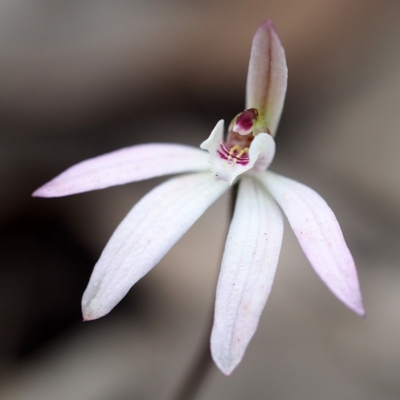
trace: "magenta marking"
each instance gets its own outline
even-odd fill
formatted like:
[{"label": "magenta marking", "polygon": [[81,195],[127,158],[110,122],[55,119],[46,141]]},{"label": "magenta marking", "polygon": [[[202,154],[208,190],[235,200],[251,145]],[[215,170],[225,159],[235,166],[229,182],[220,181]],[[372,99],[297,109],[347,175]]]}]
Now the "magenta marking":
[{"label": "magenta marking", "polygon": [[[234,160],[236,160],[236,163],[240,165],[247,165],[249,162],[249,158],[248,153],[243,153],[240,157],[239,155],[239,151],[235,149],[232,154],[230,154],[230,150],[231,150],[225,142],[221,142],[220,149],[217,149],[217,152],[220,157],[225,160],[230,164],[234,163]],[[231,157],[230,159],[228,158]]]}]

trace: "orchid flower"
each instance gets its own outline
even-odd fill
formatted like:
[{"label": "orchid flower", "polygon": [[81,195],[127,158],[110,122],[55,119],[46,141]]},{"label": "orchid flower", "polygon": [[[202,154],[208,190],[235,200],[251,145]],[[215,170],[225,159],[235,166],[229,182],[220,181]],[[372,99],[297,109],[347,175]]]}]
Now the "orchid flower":
[{"label": "orchid flower", "polygon": [[132,286],[155,266],[210,205],[239,180],[239,186],[234,213],[226,242],[217,287],[214,321],[211,337],[211,352],[216,365],[228,376],[239,363],[255,331],[272,286],[280,252],[283,232],[282,210],[286,216],[305,254],[315,271],[337,298],[359,315],[365,315],[355,266],[335,216],[324,200],[314,191],[305,185],[267,170],[273,159],[275,151],[274,139],[282,110],[287,84],[287,70],[284,50],[272,22],[266,19],[258,29],[253,40],[247,81],[246,110],[238,114],[230,124],[224,137],[224,121],[219,121],[209,137],[200,145],[201,149],[179,144],[146,144],[129,147],[84,161],[70,168],[34,192],[35,197],[59,197],[170,174],[187,173],[171,179],[156,187],[136,204],[114,232],[97,262],[82,300],[84,321],[103,317],[125,296]]}]

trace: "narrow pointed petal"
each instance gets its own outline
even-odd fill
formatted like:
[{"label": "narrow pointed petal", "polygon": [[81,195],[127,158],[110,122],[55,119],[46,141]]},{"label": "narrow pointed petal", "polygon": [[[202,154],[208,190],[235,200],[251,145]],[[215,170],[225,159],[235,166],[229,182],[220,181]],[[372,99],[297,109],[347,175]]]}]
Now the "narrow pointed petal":
[{"label": "narrow pointed petal", "polygon": [[213,174],[217,179],[227,181],[231,186],[238,176],[253,168],[257,171],[263,171],[268,167],[274,158],[275,150],[275,142],[271,135],[264,133],[258,134],[252,141],[248,150],[248,156],[245,162],[241,160],[235,160],[229,153],[229,149],[223,140],[224,122],[221,119],[211,133],[208,139],[203,142],[200,147],[206,150],[210,153],[210,158]]},{"label": "narrow pointed petal", "polygon": [[257,328],[261,314],[271,289],[278,261],[281,246],[283,231],[283,223],[281,211],[275,202],[258,181],[251,177],[243,177],[241,181],[234,214],[226,242],[217,288],[214,323],[211,338],[211,350],[213,358],[218,367],[227,375],[231,373],[241,360],[247,347]]},{"label": "narrow pointed petal", "polygon": [[43,197],[59,197],[108,187],[175,173],[210,170],[207,154],[194,147],[176,144],[144,144],[125,148],[90,159],[81,162],[71,167],[35,191],[32,196]]},{"label": "narrow pointed petal", "polygon": [[100,258],[95,267],[82,300],[83,315],[85,320],[95,319],[105,315],[124,297],[131,287],[159,262],[170,249],[214,201],[230,187],[224,182],[216,182],[208,172],[199,174],[185,175],[168,181],[155,188],[139,201],[128,214],[118,227],[107,244]]},{"label": "narrow pointed petal", "polygon": [[287,67],[284,49],[282,46],[272,21],[266,19],[258,29],[253,40],[247,80],[246,101],[246,109],[255,108],[261,113],[272,135],[275,136],[282,111],[287,87]]},{"label": "narrow pointed petal", "polygon": [[268,171],[258,176],[284,211],[296,235],[303,250],[316,272],[329,288],[342,302],[359,315],[364,317],[365,313],[355,265],[353,259],[344,239],[339,225],[333,212],[322,198],[315,191],[300,183]]}]

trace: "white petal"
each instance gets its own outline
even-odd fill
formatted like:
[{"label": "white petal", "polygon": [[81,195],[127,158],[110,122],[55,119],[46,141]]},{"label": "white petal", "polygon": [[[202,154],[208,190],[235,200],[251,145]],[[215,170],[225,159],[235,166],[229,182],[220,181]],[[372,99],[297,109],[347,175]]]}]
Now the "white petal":
[{"label": "white petal", "polygon": [[162,144],[152,143],[128,147],[81,162],[71,167],[35,191],[32,196],[45,197],[59,197],[108,187],[175,173],[198,171],[205,171],[210,169],[207,154],[194,147],[176,144]]},{"label": "white petal", "polygon": [[[266,133],[259,133],[254,139],[250,146],[249,153],[250,163],[253,167],[254,171],[260,172],[265,171],[269,167],[272,162],[274,158],[276,147],[275,142],[272,136]],[[261,136],[260,140],[258,138]]]},{"label": "white petal", "polygon": [[213,158],[219,148],[223,142],[224,126],[224,120],[219,120],[216,125],[207,139],[200,144],[200,148],[204,150],[207,150],[210,154]]},{"label": "white petal", "polygon": [[213,202],[230,187],[225,183],[215,181],[209,172],[183,176],[169,180],[155,188],[139,201],[128,214],[118,227],[107,244],[93,271],[89,284],[83,296],[82,303],[83,314],[85,320],[96,319],[108,313],[126,294],[133,285],[158,263],[161,259]]},{"label": "white petal", "polygon": [[303,250],[316,272],[334,294],[351,309],[361,316],[365,315],[355,264],[343,237],[340,227],[332,211],[320,195],[308,187],[300,183],[268,171],[258,175],[285,213],[296,235]]},{"label": "white petal", "polygon": [[249,161],[245,166],[239,163],[230,162],[233,160],[228,160],[220,155],[221,149],[223,145],[223,140],[224,120],[219,121],[207,140],[200,145],[201,148],[207,150],[210,154],[210,158],[212,166],[212,170],[214,175],[217,179],[227,181],[231,186],[238,176],[253,168],[258,171],[264,170],[269,166],[273,159],[275,152],[275,142],[271,135],[265,133],[261,133],[256,136],[250,144],[249,153]]},{"label": "white petal", "polygon": [[246,100],[246,109],[255,108],[260,111],[272,135],[275,136],[283,107],[287,85],[287,69],[284,49],[282,46],[272,21],[266,20],[261,25],[254,36],[250,59],[247,81]]},{"label": "white petal", "polygon": [[271,289],[278,261],[281,246],[283,231],[283,224],[281,211],[275,202],[261,185],[251,177],[243,177],[241,180],[234,214],[226,242],[217,288],[214,324],[211,337],[211,349],[214,360],[218,367],[226,374],[230,374],[241,360],[248,344],[255,332],[263,309]]}]

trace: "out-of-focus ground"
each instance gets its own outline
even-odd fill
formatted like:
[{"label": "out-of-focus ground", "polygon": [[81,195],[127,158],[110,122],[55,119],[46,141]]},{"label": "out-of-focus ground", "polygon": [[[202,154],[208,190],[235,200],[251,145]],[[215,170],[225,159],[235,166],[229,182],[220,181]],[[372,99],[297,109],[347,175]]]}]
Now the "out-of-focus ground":
[{"label": "out-of-focus ground", "polygon": [[289,1],[134,1],[36,2],[1,0],[0,5],[0,253],[0,398],[7,400],[82,400],[169,399],[174,394],[198,349],[205,332],[228,223],[228,196],[214,204],[150,274],[137,284],[110,315],[96,322],[81,323],[80,300],[93,266],[112,231],[134,203],[162,179],[59,199],[31,199],[29,193],[67,167],[81,160],[125,146],[152,141],[181,142],[198,146],[220,118],[229,120],[243,109],[246,74],[252,36],[262,19],[273,18],[286,50],[289,69],[289,90],[277,141],[278,151],[272,169],[310,185],[322,195],[334,209],[357,264],[368,316],[363,321],[340,304],[316,277],[287,225],[276,281],[257,332],[240,366],[229,379],[214,368],[200,393],[198,399],[396,400],[400,398],[400,212],[399,158],[400,146],[400,3],[396,1],[361,0]]}]

